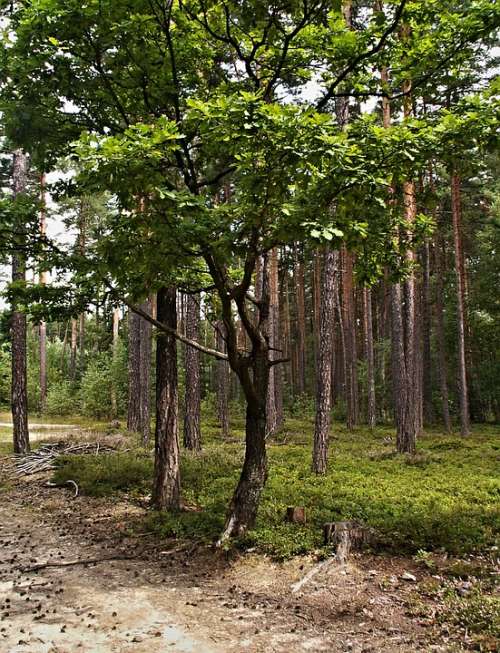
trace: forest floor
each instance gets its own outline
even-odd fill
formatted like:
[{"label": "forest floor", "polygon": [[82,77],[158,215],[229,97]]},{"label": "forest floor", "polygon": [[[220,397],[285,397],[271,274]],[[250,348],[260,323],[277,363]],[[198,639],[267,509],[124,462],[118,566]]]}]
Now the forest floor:
[{"label": "forest floor", "polygon": [[338,652],[497,651],[493,621],[499,610],[494,593],[493,553],[449,556],[443,549],[402,555],[386,550],[353,554],[348,563],[340,566],[332,557],[311,580],[294,593],[294,585],[318,565],[319,551],[280,559],[262,554],[260,549],[216,551],[206,538],[171,537],[149,528],[151,517],[144,498],[129,492],[95,497],[82,494],[74,498],[71,489],[46,487],[50,473],[21,478],[15,477],[13,458],[6,452],[0,459],[0,651],[8,653],[100,653],[133,651],[137,653],[172,651],[180,653]]}]

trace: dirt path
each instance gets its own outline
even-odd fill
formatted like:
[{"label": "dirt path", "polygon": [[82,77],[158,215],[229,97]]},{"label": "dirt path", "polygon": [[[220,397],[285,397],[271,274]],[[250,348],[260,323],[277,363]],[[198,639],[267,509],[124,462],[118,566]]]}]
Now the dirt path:
[{"label": "dirt path", "polygon": [[[129,527],[144,515],[145,510],[130,503],[84,498],[72,499],[70,491],[44,488],[45,478],[17,481],[0,495],[0,651],[7,653],[128,653],[150,653],[174,651],[180,653],[290,653],[306,651],[397,652],[453,650],[432,643],[432,624],[417,621],[407,610],[413,588],[401,578],[402,560],[366,556],[345,567],[331,565],[295,595],[290,589],[314,564],[308,557],[281,565],[251,554],[229,558],[208,547],[194,547],[171,541],[158,542],[146,535],[130,536]],[[81,560],[102,560],[92,564],[81,564]],[[36,565],[47,563],[51,565],[37,570]]]}]

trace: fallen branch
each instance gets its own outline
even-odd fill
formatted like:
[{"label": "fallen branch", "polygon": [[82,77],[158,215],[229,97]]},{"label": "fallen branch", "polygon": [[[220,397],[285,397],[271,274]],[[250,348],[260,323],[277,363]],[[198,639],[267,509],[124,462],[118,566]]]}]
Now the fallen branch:
[{"label": "fallen branch", "polygon": [[73,499],[77,497],[79,493],[79,488],[76,482],[72,480],[68,480],[63,483],[59,484],[60,483],[55,483],[48,481],[45,485],[46,487],[50,487],[54,488],[58,487],[62,487],[65,485],[70,485],[74,486],[74,495]]},{"label": "fallen branch", "polygon": [[19,567],[17,570],[23,573],[28,573],[50,567],[67,567],[80,565],[95,564],[104,562],[126,560],[135,560],[141,556],[113,556],[111,557],[83,559],[68,561],[59,561],[61,562],[51,561],[41,563],[27,567]]},{"label": "fallen branch", "polygon": [[291,590],[292,594],[296,593],[321,571],[327,567],[335,561],[335,557],[329,557],[316,565],[299,581],[291,586]]}]

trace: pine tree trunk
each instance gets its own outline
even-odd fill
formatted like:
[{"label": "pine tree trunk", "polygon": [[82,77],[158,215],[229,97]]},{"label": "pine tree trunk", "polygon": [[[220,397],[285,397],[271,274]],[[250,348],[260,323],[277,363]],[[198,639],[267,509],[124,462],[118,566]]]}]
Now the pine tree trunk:
[{"label": "pine tree trunk", "polygon": [[[201,431],[200,420],[201,398],[200,373],[200,352],[192,347],[185,346],[185,396],[183,441],[184,447],[191,450],[201,450]],[[200,311],[197,298],[191,295],[185,295],[185,333],[188,338],[195,341],[199,340],[199,333]]]},{"label": "pine tree trunk", "polygon": [[[283,295],[282,310],[282,316],[281,323],[283,327],[282,339],[283,343],[283,357],[287,359],[292,359],[291,330],[290,309],[289,286],[289,280],[288,269],[284,267],[283,272],[282,297]],[[285,364],[283,376],[285,377],[287,392],[293,391],[293,361]]]},{"label": "pine tree trunk", "polygon": [[396,427],[397,431],[397,452],[414,454],[416,441],[411,416],[412,409],[409,404],[408,391],[408,378],[405,360],[403,304],[403,293],[401,284],[395,283],[391,291],[391,324],[392,328],[391,339],[392,363],[393,391]]},{"label": "pine tree trunk", "polygon": [[[266,288],[262,290],[269,295],[269,315],[267,323],[267,333],[270,350],[270,360],[273,361],[283,356],[275,350],[279,348],[278,332],[279,327],[278,254],[276,247],[264,256],[263,275],[263,283]],[[268,391],[266,412],[267,418],[267,436],[273,435],[281,428],[283,421],[283,407],[282,390],[281,367],[271,366],[269,373]]]},{"label": "pine tree trunk", "polygon": [[[11,395],[11,402],[13,425],[13,445],[14,453],[21,454],[27,454],[30,450],[28,422],[27,375],[27,357],[26,334],[27,329],[26,314],[17,309],[17,299],[12,301],[11,338],[12,370]],[[14,151],[13,158],[13,193],[15,198],[26,193],[28,168],[27,157],[23,151],[19,149]],[[18,239],[18,244],[12,256],[12,282],[18,284],[24,284],[26,280],[26,260],[23,248],[25,243]],[[16,224],[16,231],[21,235],[25,230],[25,224]]]},{"label": "pine tree trunk", "polygon": [[132,432],[139,433],[141,429],[141,368],[140,341],[141,341],[140,317],[130,309],[128,315],[128,390],[127,429]]},{"label": "pine tree trunk", "polygon": [[327,468],[328,450],[331,421],[331,409],[332,395],[331,384],[332,380],[333,346],[334,335],[333,326],[335,311],[335,288],[338,263],[338,253],[330,250],[324,252],[321,280],[319,342],[317,358],[316,393],[316,410],[313,449],[313,471],[318,474],[324,474]]},{"label": "pine tree trunk", "polygon": [[466,309],[465,300],[465,272],[462,248],[461,231],[461,180],[457,173],[453,171],[451,180],[452,212],[456,277],[457,289],[458,347],[459,396],[461,435],[466,436],[470,435],[470,426],[466,356],[465,327],[465,313]]},{"label": "pine tree trunk", "polygon": [[73,383],[76,378],[77,351],[78,335],[78,324],[76,319],[72,317],[71,322],[71,333],[70,356],[70,378]]},{"label": "pine tree trunk", "polygon": [[440,391],[442,403],[442,415],[445,428],[448,433],[451,432],[451,421],[449,407],[448,380],[448,369],[446,355],[444,320],[444,287],[443,278],[444,272],[442,246],[442,240],[439,236],[435,246],[436,289],[435,306],[436,334],[436,343],[437,347]]},{"label": "pine tree trunk", "polygon": [[297,336],[296,340],[297,344],[297,373],[296,386],[297,394],[300,395],[304,393],[306,388],[306,380],[305,376],[306,370],[306,358],[305,347],[306,337],[305,314],[305,289],[304,266],[303,261],[299,259],[298,246],[294,245],[294,276],[296,299],[296,311],[297,317],[296,330]]},{"label": "pine tree trunk", "polygon": [[[229,437],[229,368],[228,363],[224,360],[217,360],[216,365],[216,384],[217,414],[218,420],[221,430],[221,435],[224,440]],[[225,327],[223,321],[219,320],[216,325],[216,349],[225,353],[227,350],[225,340]]]},{"label": "pine tree trunk", "polygon": [[357,346],[355,312],[353,281],[353,259],[351,254],[344,247],[342,250],[342,305],[345,348],[345,366],[346,374],[345,383],[347,414],[347,428],[352,429],[359,423],[359,416],[358,386],[357,369]]},{"label": "pine tree trunk", "polygon": [[323,258],[321,249],[317,249],[314,253],[313,282],[313,306],[314,322],[313,326],[314,332],[315,362],[317,367],[319,360],[320,338],[321,301],[322,263]]},{"label": "pine tree trunk", "polygon": [[[152,336],[152,326],[150,322],[142,318],[139,319],[140,328],[140,432],[142,435],[143,444],[148,444],[151,433],[151,400],[150,396],[151,376]],[[149,298],[140,307],[151,316],[153,313],[153,298]]]},{"label": "pine tree trunk", "polygon": [[[156,356],[156,413],[154,477],[152,495],[152,506],[158,510],[178,510],[180,506],[180,480],[178,426],[178,398],[177,353],[176,340],[174,336],[163,333],[159,333],[157,337]],[[173,329],[177,328],[176,288],[160,288],[157,297],[157,319]]]},{"label": "pine tree trunk", "polygon": [[[43,413],[45,409],[47,396],[47,328],[46,323],[43,319],[39,325],[39,348],[40,370],[40,411]],[[42,174],[40,180],[41,207],[40,214],[40,235],[42,239],[45,238],[46,234],[45,176],[46,175]],[[44,271],[40,271],[40,285],[46,285],[47,281],[47,273]]]},{"label": "pine tree trunk", "polygon": [[423,253],[423,294],[422,301],[423,305],[422,320],[423,342],[423,416],[425,425],[433,423],[435,417],[432,396],[432,362],[431,341],[432,319],[431,285],[430,258],[430,247],[428,239],[424,244]]},{"label": "pine tree trunk", "polygon": [[[113,362],[116,363],[118,353],[119,331],[120,309],[116,306],[113,310],[112,329],[112,350]],[[112,380],[111,395],[112,414],[115,419],[118,415],[117,394],[116,386],[117,382],[116,373],[116,366]]]},{"label": "pine tree trunk", "polygon": [[365,287],[363,290],[364,316],[365,353],[367,366],[367,419],[369,428],[372,429],[376,426],[376,407],[375,384],[374,350],[373,339],[372,302],[372,294],[370,289]]},{"label": "pine tree trunk", "polygon": [[77,366],[81,375],[85,369],[85,313],[81,313],[79,317],[78,324],[78,356],[77,360],[78,362]]},{"label": "pine tree trunk", "polygon": [[[414,431],[415,441],[419,431],[420,417],[420,403],[418,365],[418,342],[416,318],[417,314],[416,299],[416,283],[415,272],[411,271],[404,283],[404,338],[408,409],[408,428]],[[410,225],[414,223],[416,218],[416,203],[415,186],[413,181],[404,181],[403,187],[405,218]],[[409,250],[405,256],[411,265],[415,264],[416,256],[414,250]],[[412,446],[412,450],[416,447]]]}]

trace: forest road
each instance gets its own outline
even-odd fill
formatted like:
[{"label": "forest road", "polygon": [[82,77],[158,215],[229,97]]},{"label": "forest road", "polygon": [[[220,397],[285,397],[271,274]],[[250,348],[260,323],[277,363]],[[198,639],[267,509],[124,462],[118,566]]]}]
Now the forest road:
[{"label": "forest road", "polygon": [[130,497],[111,498],[74,497],[72,489],[46,487],[50,473],[21,478],[16,477],[12,457],[0,457],[0,653],[323,653],[409,653],[415,651],[448,651],[448,647],[433,646],[432,626],[423,627],[406,612],[413,588],[409,583],[394,581],[411,564],[411,560],[365,555],[345,565],[331,564],[296,594],[291,589],[318,563],[312,555],[279,562],[258,554],[216,551],[210,545],[165,538],[144,531],[148,516],[147,503]]},{"label": "forest road", "polygon": [[[80,564],[63,566],[76,560],[114,557],[112,552],[96,551],[96,547],[79,546],[71,536],[62,536],[57,524],[39,521],[24,507],[2,502],[0,506],[0,653],[7,653],[136,653],[151,653],[171,651],[181,653],[221,653],[224,649],[219,647],[204,634],[196,632],[196,624],[192,625],[192,634],[187,628],[177,625],[176,619],[166,608],[165,593],[161,588],[124,585],[123,576],[137,577],[133,561],[119,560],[88,565]],[[38,570],[33,567],[48,562],[57,566],[48,566]]]}]

